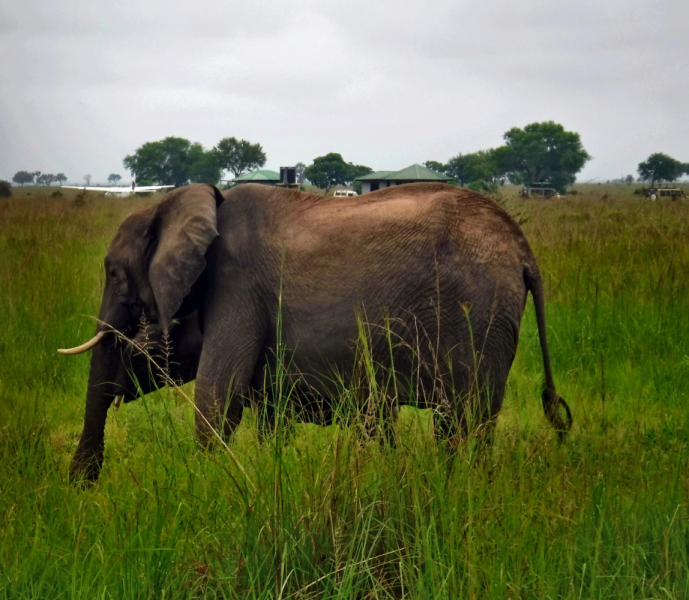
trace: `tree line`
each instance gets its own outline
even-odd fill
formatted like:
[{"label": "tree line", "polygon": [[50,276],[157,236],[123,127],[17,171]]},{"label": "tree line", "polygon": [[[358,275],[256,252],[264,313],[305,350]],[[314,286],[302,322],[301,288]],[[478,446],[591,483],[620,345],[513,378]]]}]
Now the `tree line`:
[{"label": "tree line", "polygon": [[[573,184],[577,175],[591,157],[583,147],[579,134],[566,131],[562,125],[549,121],[529,124],[522,129],[514,127],[504,134],[505,145],[496,148],[465,154],[459,154],[444,164],[437,161],[425,161],[424,166],[452,178],[455,183],[483,191],[489,191],[506,182],[528,186],[539,183],[547,183],[561,193],[565,192],[567,186]],[[676,182],[682,175],[689,175],[689,163],[683,163],[663,153],[654,153],[638,165],[639,182]],[[627,183],[632,183],[634,179],[632,174],[623,179]]]},{"label": "tree line", "polygon": [[[490,191],[507,182],[528,186],[545,183],[561,192],[575,182],[576,176],[592,157],[584,148],[578,133],[565,130],[561,124],[545,121],[511,129],[503,135],[504,144],[498,147],[454,156],[445,163],[433,160],[425,161],[424,166],[450,177],[452,183],[483,191]],[[226,136],[210,149],[181,137],[170,136],[158,141],[145,143],[123,159],[123,163],[140,185],[174,185],[178,187],[191,183],[219,184],[224,172],[230,172],[235,178],[266,165],[266,154],[261,144]],[[297,181],[302,184],[307,181],[326,192],[336,185],[354,185],[355,189],[360,186],[356,179],[373,171],[370,167],[345,161],[341,154],[332,152],[314,159],[310,166],[297,162]],[[675,181],[684,174],[689,174],[689,165],[662,153],[655,153],[638,165],[639,180],[653,184],[660,181]],[[12,179],[17,184],[35,183],[39,185],[49,185],[56,181],[61,184],[68,179],[64,174],[43,174],[39,171],[19,171]],[[123,177],[114,173],[107,178],[115,186]],[[84,178],[88,186],[92,177],[86,174]],[[630,175],[625,179],[629,184],[634,178]]]},{"label": "tree line", "polygon": [[457,184],[487,191],[508,181],[515,184],[531,185],[545,182],[562,193],[566,187],[574,183],[576,176],[588,161],[592,158],[584,148],[579,133],[568,131],[561,125],[552,121],[528,124],[523,128],[514,127],[504,134],[504,145],[494,148],[466,154],[461,153],[451,158],[444,164],[437,161],[426,161],[423,165],[449,177]]},{"label": "tree line", "polygon": [[178,187],[190,183],[201,183],[218,184],[224,171],[231,171],[236,178],[248,171],[262,167],[266,161],[266,155],[261,145],[232,137],[223,138],[216,146],[210,149],[205,149],[202,144],[179,137],[171,136],[159,141],[145,143],[132,154],[125,157],[123,161],[124,167],[130,170],[140,184],[164,185],[171,184]]},{"label": "tree line", "polygon": [[23,186],[25,184],[50,185],[57,181],[60,185],[68,179],[63,173],[53,174],[48,173],[44,174],[40,171],[18,171],[11,180],[15,183]]},{"label": "tree line", "polygon": [[[175,137],[168,137],[162,140],[144,144],[131,155],[126,156],[123,162],[124,166],[129,169],[140,183],[183,185],[190,183],[207,183],[216,184],[220,181],[223,171],[229,172],[236,178],[246,173],[264,166],[267,159],[261,144],[234,137],[227,137],[220,140],[216,146],[207,150],[199,143],[193,143],[183,138]],[[327,191],[335,185],[343,185],[353,183],[355,179],[373,171],[370,167],[346,162],[339,153],[331,153],[317,158],[308,167],[302,163],[297,163],[297,181],[304,184],[307,180],[316,186]]]}]

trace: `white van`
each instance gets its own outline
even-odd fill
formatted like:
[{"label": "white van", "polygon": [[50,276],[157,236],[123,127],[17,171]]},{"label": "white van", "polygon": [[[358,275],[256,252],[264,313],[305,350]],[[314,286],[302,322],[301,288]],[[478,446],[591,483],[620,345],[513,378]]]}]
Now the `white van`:
[{"label": "white van", "polygon": [[336,190],[334,193],[334,197],[355,197],[359,195],[353,190]]}]

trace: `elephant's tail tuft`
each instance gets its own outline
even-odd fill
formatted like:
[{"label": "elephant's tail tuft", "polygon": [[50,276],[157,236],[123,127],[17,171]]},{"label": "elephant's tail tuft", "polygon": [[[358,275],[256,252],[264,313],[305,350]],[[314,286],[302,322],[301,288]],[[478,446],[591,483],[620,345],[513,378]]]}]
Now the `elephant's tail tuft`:
[{"label": "elephant's tail tuft", "polygon": [[[545,388],[542,394],[542,399],[544,411],[549,421],[558,432],[561,441],[571,428],[573,420],[571,412],[565,400],[558,395],[556,391],[552,374],[546,334],[545,307],[543,287],[541,277],[537,267],[535,263],[524,271],[524,280],[527,288],[533,296],[545,375]],[[564,409],[564,416],[561,412],[560,408]]]},{"label": "elephant's tail tuft", "polygon": [[[563,440],[567,432],[571,429],[573,421],[572,415],[569,407],[565,400],[554,391],[546,388],[542,394],[543,409],[548,419],[558,434],[559,439]],[[564,411],[564,416],[561,411],[561,407]]]}]

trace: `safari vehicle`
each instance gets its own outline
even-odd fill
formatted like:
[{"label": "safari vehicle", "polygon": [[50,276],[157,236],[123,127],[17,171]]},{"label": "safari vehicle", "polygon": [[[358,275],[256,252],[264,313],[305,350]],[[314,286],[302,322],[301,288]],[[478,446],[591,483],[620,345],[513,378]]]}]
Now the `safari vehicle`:
[{"label": "safari vehicle", "polygon": [[683,189],[675,187],[674,188],[666,187],[653,187],[649,189],[647,199],[652,200],[663,198],[670,198],[674,201],[681,197],[686,199],[687,197]]},{"label": "safari vehicle", "polygon": [[520,197],[527,198],[534,196],[542,197],[544,199],[548,199],[552,198],[559,199],[561,194],[554,188],[546,187],[550,182],[544,182],[542,183],[535,183],[524,187],[520,193]]},{"label": "safari vehicle", "polygon": [[334,193],[334,197],[355,197],[359,195],[353,190],[336,190]]}]

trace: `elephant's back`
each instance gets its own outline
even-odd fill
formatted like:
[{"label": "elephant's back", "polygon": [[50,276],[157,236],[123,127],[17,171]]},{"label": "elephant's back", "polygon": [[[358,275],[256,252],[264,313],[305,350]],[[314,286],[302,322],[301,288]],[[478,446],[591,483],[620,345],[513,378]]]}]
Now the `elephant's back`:
[{"label": "elephant's back", "polygon": [[533,263],[533,256],[525,236],[516,222],[493,200],[477,192],[445,184],[431,183],[419,183],[392,187],[355,198],[333,198],[316,202],[311,194],[302,199],[297,196],[287,197],[292,201],[280,210],[282,218],[276,219],[275,242],[295,255],[315,252],[328,254],[328,248],[339,255],[344,251],[358,253],[372,253],[372,258],[390,253],[414,256],[429,250],[438,257],[451,255],[482,264],[520,265]]},{"label": "elephant's back", "polygon": [[269,189],[259,186],[244,186],[241,194],[228,195],[219,212],[219,231],[234,258],[246,265],[260,262],[260,272],[270,271],[273,277],[284,277],[285,286],[327,303],[362,299],[369,295],[389,299],[397,288],[404,297],[409,287],[435,285],[434,270],[441,269],[447,281],[458,278],[485,286],[507,286],[521,295],[525,294],[523,270],[535,262],[527,241],[520,228],[502,208],[482,194],[447,184],[422,183],[397,186],[357,197],[341,198],[317,196],[287,189]]}]

